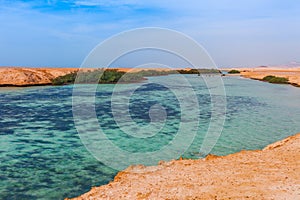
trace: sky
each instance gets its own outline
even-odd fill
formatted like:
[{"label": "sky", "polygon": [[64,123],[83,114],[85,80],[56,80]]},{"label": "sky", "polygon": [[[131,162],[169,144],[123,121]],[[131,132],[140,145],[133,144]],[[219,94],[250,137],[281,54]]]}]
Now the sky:
[{"label": "sky", "polygon": [[263,65],[275,65],[300,66],[300,1],[290,0],[244,0],[240,1],[232,0],[187,0],[183,1],[175,0],[75,0],[58,0],[34,1],[26,0],[22,1],[0,0],[0,66],[57,67],[79,67],[85,58],[96,45],[108,38],[123,31],[145,27],[158,27],[172,29],[183,33],[191,37],[204,47],[219,67],[251,67]]}]

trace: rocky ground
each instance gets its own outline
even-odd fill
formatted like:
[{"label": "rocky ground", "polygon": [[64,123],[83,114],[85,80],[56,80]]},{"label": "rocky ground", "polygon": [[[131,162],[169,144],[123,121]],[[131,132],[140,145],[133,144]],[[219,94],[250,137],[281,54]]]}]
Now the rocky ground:
[{"label": "rocky ground", "polygon": [[250,151],[245,151],[225,156],[219,157],[211,155],[204,159],[194,160],[179,160],[167,162],[162,162],[157,166],[132,166],[125,170],[118,173],[113,182],[103,186],[98,187],[94,187],[87,193],[74,199],[80,200],[87,199],[152,199],[284,199],[288,200],[295,199],[300,199],[300,133],[296,135],[270,145],[262,150]]},{"label": "rocky ground", "polygon": [[[13,67],[0,67],[0,86],[23,86],[46,85],[51,84],[51,80],[59,76],[63,76],[64,75],[78,70],[78,68],[35,68]],[[296,86],[300,86],[300,68],[270,68],[272,67],[261,68],[240,68],[241,74],[235,74],[238,75],[242,75],[243,77],[260,80],[269,75],[284,77],[288,78],[290,83]],[[150,69],[150,68],[141,69],[119,68],[119,70],[127,72],[136,72],[141,70]],[[161,69],[155,68],[155,70],[169,70],[162,68]]]},{"label": "rocky ground", "polygon": [[27,86],[42,85],[46,85],[51,84],[51,80],[59,76],[63,76],[64,75],[75,71],[79,69],[73,68],[32,68],[10,67],[1,67],[0,70],[0,86]]},{"label": "rocky ground", "polygon": [[[53,82],[50,81],[59,76],[62,76],[69,73],[74,72],[79,70],[79,68],[35,68],[15,67],[0,67],[0,86],[26,86],[45,85],[49,85]],[[137,72],[143,70],[148,70],[153,68],[118,68],[118,70],[126,72]],[[94,70],[93,68],[88,68],[84,69],[81,69],[81,71],[85,71]],[[160,68],[162,69],[155,68],[155,70],[161,71],[170,70],[168,69]]]}]

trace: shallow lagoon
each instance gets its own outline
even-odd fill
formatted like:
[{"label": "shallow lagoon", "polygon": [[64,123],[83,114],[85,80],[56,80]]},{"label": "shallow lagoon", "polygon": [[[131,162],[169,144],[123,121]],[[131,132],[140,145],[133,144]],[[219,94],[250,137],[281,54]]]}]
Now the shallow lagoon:
[{"label": "shallow lagoon", "polygon": [[[77,196],[89,190],[92,186],[105,184],[112,180],[117,171],[105,166],[98,161],[86,150],[79,137],[74,124],[72,112],[72,85],[54,87],[50,86],[23,88],[0,88],[0,147],[0,199],[60,199]],[[277,85],[236,77],[223,77],[227,97],[227,113],[223,131],[221,136],[211,153],[219,155],[224,155],[246,149],[259,149],[273,142],[300,131],[300,89],[289,85]],[[165,125],[157,135],[146,140],[138,138],[129,137],[119,129],[113,118],[110,99],[114,85],[99,85],[96,95],[96,111],[100,125],[109,139],[122,148],[129,151],[154,151],[171,141],[175,135],[180,123],[180,106],[174,95],[166,88],[157,84],[148,84],[134,83],[121,86],[119,92],[140,84],[140,88],[135,91],[130,101],[130,115],[137,124],[149,124],[149,108],[156,103],[164,106],[168,115]],[[193,84],[200,105],[199,128],[197,135],[189,149],[182,156],[188,158],[199,158],[199,150],[208,127],[211,114],[210,97],[204,81],[198,81],[199,77],[194,75],[186,75],[187,79]],[[150,77],[149,82],[161,79],[172,81],[175,75],[159,77]]]}]

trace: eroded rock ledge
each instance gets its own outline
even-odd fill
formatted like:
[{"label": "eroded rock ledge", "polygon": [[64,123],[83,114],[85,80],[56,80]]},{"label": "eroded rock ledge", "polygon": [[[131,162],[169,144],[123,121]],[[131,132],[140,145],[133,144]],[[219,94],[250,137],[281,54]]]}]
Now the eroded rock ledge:
[{"label": "eroded rock ledge", "polygon": [[137,166],[132,166],[123,171],[118,173],[113,181],[109,184],[98,187],[94,187],[87,193],[74,199],[80,200],[85,199],[300,199],[300,133],[268,146],[262,150],[248,151],[243,151],[233,154],[225,156],[209,156],[204,159],[194,160],[179,160],[167,162],[160,162],[158,166],[154,166],[146,167],[141,165]]}]

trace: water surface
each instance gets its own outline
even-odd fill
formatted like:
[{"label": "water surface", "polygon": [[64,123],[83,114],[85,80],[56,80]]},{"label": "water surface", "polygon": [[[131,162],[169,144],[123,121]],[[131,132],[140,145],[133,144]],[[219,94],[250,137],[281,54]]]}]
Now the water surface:
[{"label": "water surface", "polygon": [[[92,186],[105,184],[112,180],[117,172],[98,161],[89,153],[81,142],[74,124],[72,112],[72,85],[55,87],[49,86],[25,88],[0,88],[0,176],[0,199],[62,199],[66,197],[73,197],[88,191]],[[300,131],[300,89],[287,85],[277,85],[236,77],[223,77],[224,83],[227,95],[227,113],[223,131],[221,136],[211,153],[219,155],[224,155],[246,149],[260,149],[269,144]],[[165,87],[151,83],[147,84],[135,83],[122,86],[119,92],[119,96],[135,84],[141,84],[140,88],[135,91],[130,100],[130,115],[137,124],[146,125],[150,122],[149,108],[156,104],[162,105],[166,110],[167,115],[166,124],[157,135],[146,139],[130,137],[119,129],[113,118],[110,100],[114,85],[99,85],[96,95],[96,111],[99,122],[108,138],[121,148],[133,152],[154,151],[169,143],[175,135],[180,125],[180,105],[174,94]],[[204,81],[194,81],[200,77],[192,75],[186,75],[187,79],[193,84],[200,106],[199,129],[193,143],[182,157],[195,158],[199,157],[199,150],[208,127],[211,114],[210,96]],[[160,77],[150,77],[149,81],[157,79],[173,81],[175,75]],[[87,122],[86,127],[89,132],[89,126]],[[191,111],[194,104],[191,103]]]}]

